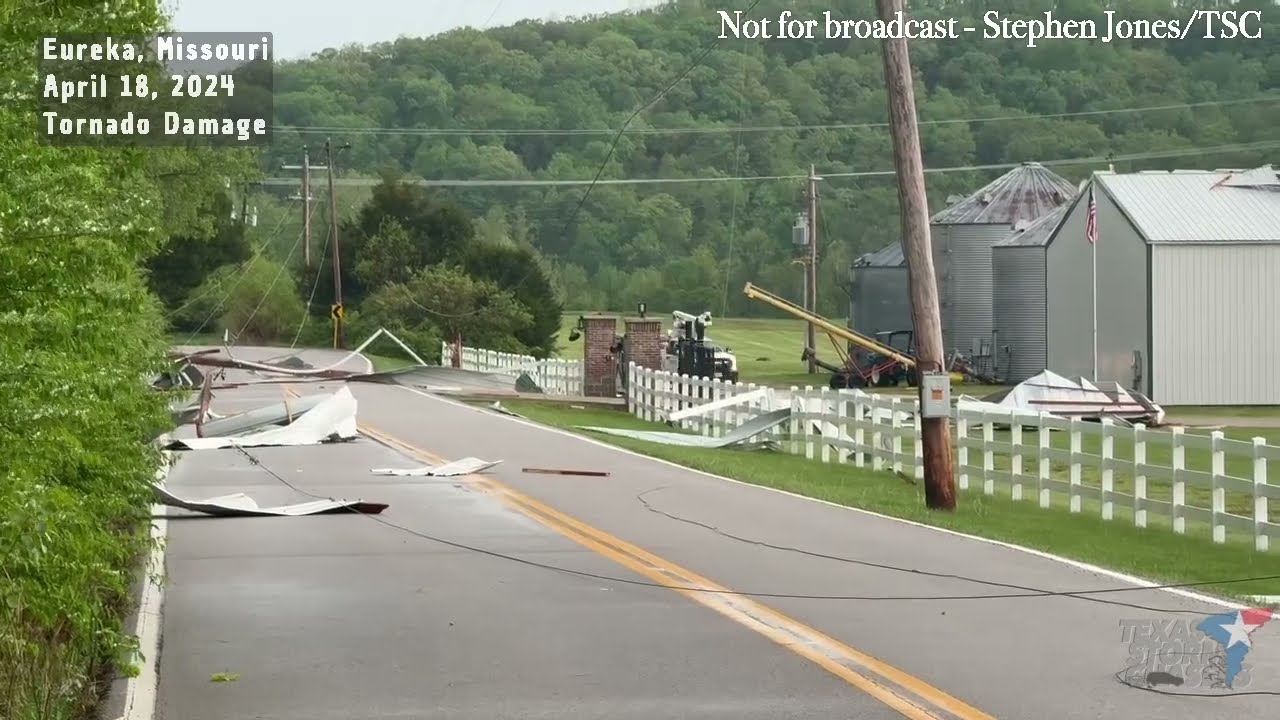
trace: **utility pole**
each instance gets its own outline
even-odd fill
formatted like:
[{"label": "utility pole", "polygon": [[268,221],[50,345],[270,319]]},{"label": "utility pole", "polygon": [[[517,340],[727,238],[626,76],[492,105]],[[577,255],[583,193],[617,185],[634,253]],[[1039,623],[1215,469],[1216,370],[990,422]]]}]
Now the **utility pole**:
[{"label": "utility pole", "polygon": [[[806,292],[805,303],[809,312],[816,314],[817,306],[817,250],[818,232],[817,227],[818,197],[816,167],[811,164],[808,182],[807,196],[808,200],[808,255],[806,267]],[[815,352],[809,354],[808,365],[808,374],[817,373],[816,358],[816,329],[813,323],[809,322],[807,328],[807,347],[813,348]]]},{"label": "utility pole", "polygon": [[342,331],[344,311],[342,297],[341,273],[337,210],[333,169],[334,165],[331,141],[327,138],[325,143],[326,161],[326,167],[328,178],[328,197],[330,234],[332,247],[333,289],[334,294],[332,316],[334,323],[334,349],[343,349],[343,335]]},{"label": "utility pole", "polygon": [[[945,372],[938,292],[932,258],[929,220],[912,77],[907,39],[901,38],[883,40],[883,62],[901,210],[902,243],[907,264],[916,349],[917,372]],[[922,457],[927,508],[953,511],[956,502],[948,417],[921,417]],[[903,0],[875,0],[880,18],[888,22],[905,13]],[[923,378],[917,378],[922,406],[925,399]]]},{"label": "utility pole", "polygon": [[301,182],[301,193],[290,198],[294,200],[301,200],[303,204],[303,226],[304,260],[305,267],[310,268],[312,264],[311,257],[311,221],[313,196],[311,190],[311,171],[316,170],[328,170],[327,166],[314,166],[310,165],[309,149],[303,145],[303,158],[302,165],[283,165],[281,170],[298,170],[302,171]]}]

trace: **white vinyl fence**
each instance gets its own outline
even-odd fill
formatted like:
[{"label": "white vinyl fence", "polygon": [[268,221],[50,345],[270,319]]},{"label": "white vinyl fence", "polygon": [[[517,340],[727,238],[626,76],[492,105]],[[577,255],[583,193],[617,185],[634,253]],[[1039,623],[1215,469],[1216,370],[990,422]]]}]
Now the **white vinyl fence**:
[{"label": "white vinyl fence", "polygon": [[[461,348],[461,368],[467,370],[504,375],[514,378],[526,373],[546,394],[555,395],[581,396],[583,392],[584,371],[583,360],[539,359],[532,356],[465,347]],[[442,344],[441,353],[442,365],[449,366],[454,346],[446,342]]]},{"label": "white vinyl fence", "polygon": [[[1280,447],[1268,445],[1264,438],[1228,439],[1222,431],[1200,436],[1179,429],[1159,430],[1104,421],[1096,423],[1052,417],[953,409],[952,422],[958,487],[963,490],[980,488],[985,495],[1006,494],[1014,500],[1034,500],[1042,509],[1065,503],[1070,512],[1095,512],[1108,521],[1120,516],[1140,527],[1163,525],[1178,533],[1207,533],[1218,543],[1225,543],[1228,530],[1253,537],[1255,549],[1267,551],[1270,537],[1280,537],[1280,524],[1269,515],[1268,499],[1280,499],[1280,484],[1269,483],[1268,461],[1280,458]],[[641,368],[630,365],[626,408],[638,418],[666,423],[675,412],[678,427],[707,436],[720,436],[763,412],[789,406],[793,412],[788,428],[773,431],[783,450],[825,463],[844,463],[921,478],[923,474],[916,397],[877,395],[855,390],[792,388],[789,392]],[[702,415],[679,411],[724,400]],[[745,400],[733,406],[726,399],[741,396]]]}]

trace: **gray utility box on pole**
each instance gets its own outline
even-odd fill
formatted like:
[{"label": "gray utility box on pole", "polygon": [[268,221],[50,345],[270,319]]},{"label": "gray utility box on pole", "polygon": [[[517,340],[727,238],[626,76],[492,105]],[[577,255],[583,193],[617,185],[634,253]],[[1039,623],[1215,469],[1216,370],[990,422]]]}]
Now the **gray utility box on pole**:
[{"label": "gray utility box on pole", "polygon": [[950,417],[951,411],[951,401],[950,374],[946,372],[922,372],[920,379],[920,414],[922,418],[943,418]]}]

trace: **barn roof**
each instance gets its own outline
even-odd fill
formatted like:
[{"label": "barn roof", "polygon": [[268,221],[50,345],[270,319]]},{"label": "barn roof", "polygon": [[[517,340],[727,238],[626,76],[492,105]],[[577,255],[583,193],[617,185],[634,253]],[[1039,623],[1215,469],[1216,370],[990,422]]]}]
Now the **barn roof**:
[{"label": "barn roof", "polygon": [[964,199],[933,216],[931,223],[941,225],[960,225],[991,224],[1012,226],[1019,220],[1035,220],[1057,207],[1070,201],[1077,193],[1077,186],[1038,163],[1028,162],[1015,168]]},{"label": "barn roof", "polygon": [[906,265],[904,253],[900,242],[896,241],[877,251],[860,256],[854,263],[854,267],[905,267]]},{"label": "barn roof", "polygon": [[[1099,173],[1095,179],[1149,243],[1280,243],[1280,176],[1270,165],[1250,170],[1200,170],[1152,171],[1127,174]],[[1105,237],[1106,230],[1104,226],[1100,231]]]},{"label": "barn roof", "polygon": [[1057,207],[1038,219],[1029,223],[1022,223],[1007,237],[993,244],[992,248],[1005,247],[1018,247],[1047,246],[1059,226],[1064,220],[1072,204],[1067,203]]}]

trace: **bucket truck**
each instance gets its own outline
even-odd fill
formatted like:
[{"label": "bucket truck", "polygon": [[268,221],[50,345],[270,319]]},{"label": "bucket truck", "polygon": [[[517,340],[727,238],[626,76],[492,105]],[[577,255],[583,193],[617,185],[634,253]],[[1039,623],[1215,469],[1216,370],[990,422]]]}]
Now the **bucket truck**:
[{"label": "bucket truck", "polygon": [[696,316],[680,311],[673,311],[673,324],[664,348],[663,368],[668,371],[691,376],[712,378],[735,382],[739,379],[736,356],[727,349],[719,347],[706,337],[706,328],[712,325],[712,316],[708,311]]}]

